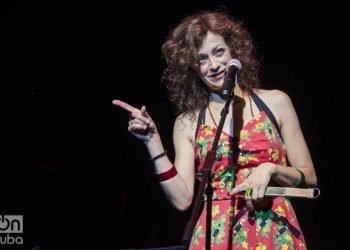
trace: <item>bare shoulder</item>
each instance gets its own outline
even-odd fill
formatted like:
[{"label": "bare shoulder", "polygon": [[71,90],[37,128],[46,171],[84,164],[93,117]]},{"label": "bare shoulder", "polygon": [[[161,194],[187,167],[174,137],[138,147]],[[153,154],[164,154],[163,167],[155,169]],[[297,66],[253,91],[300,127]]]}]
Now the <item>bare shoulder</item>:
[{"label": "bare shoulder", "polygon": [[200,112],[195,112],[195,114],[183,113],[177,116],[175,120],[173,134],[173,138],[175,143],[183,141],[188,141],[192,143],[194,146],[195,140],[195,133],[197,125],[197,121],[198,113]]},{"label": "bare shoulder", "polygon": [[193,115],[191,115],[187,113],[183,113],[179,115],[178,115],[175,120],[174,128],[175,128],[180,131],[187,129],[194,128],[195,128],[196,124],[196,120],[197,114]]},{"label": "bare shoulder", "polygon": [[175,137],[180,136],[183,138],[182,136],[184,136],[188,137],[191,141],[194,140],[195,130],[196,130],[198,113],[197,111],[196,113],[192,115],[188,113],[183,113],[177,116],[175,120],[174,127],[174,135]]},{"label": "bare shoulder", "polygon": [[274,115],[278,123],[281,126],[287,122],[290,122],[290,118],[295,118],[296,116],[294,108],[291,100],[289,96],[284,92],[283,91],[274,89],[275,90],[259,90],[254,90],[257,94],[269,108]]},{"label": "bare shoulder", "polygon": [[256,94],[263,100],[270,109],[279,109],[288,106],[292,105],[292,103],[290,97],[284,92],[280,90],[275,89],[271,90],[267,90],[259,89],[260,90],[255,90]]}]

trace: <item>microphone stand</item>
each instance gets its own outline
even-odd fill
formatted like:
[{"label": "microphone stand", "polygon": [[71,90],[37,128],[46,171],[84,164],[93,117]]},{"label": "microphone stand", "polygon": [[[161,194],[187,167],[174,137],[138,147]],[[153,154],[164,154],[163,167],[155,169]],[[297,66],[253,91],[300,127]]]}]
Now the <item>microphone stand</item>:
[{"label": "microphone stand", "polygon": [[229,111],[229,106],[233,97],[231,95],[227,97],[225,105],[221,112],[221,116],[220,120],[211,149],[212,150],[208,151],[203,165],[202,172],[202,179],[199,186],[193,205],[192,212],[189,220],[187,223],[182,239],[183,243],[186,247],[187,250],[193,233],[194,228],[196,224],[200,208],[203,200],[203,196],[204,190],[207,184],[207,206],[206,229],[206,245],[205,249],[210,250],[211,244],[211,212],[212,190],[211,186],[212,172],[212,167],[214,162],[216,158],[218,144],[224,123],[227,115]]}]

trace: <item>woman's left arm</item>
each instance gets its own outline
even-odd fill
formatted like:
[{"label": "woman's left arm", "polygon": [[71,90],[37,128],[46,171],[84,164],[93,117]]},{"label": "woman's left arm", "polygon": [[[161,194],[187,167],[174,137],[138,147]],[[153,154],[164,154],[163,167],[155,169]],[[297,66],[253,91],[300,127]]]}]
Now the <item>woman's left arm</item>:
[{"label": "woman's left arm", "polygon": [[257,200],[264,197],[266,188],[271,180],[280,185],[286,187],[296,187],[301,181],[305,181],[305,186],[312,187],[317,185],[317,179],[312,160],[301,129],[298,118],[291,100],[288,95],[281,91],[277,90],[273,90],[269,91],[265,91],[259,95],[259,96],[268,106],[274,115],[280,126],[283,139],[286,147],[288,160],[291,167],[281,166],[271,162],[261,163],[249,176],[245,182],[235,187],[230,193],[232,195],[245,190],[249,187],[253,188],[251,197],[246,197],[247,204],[249,209],[254,209],[251,200]]},{"label": "woman's left arm", "polygon": [[308,147],[305,141],[294,106],[288,95],[281,91],[277,90],[273,90],[269,94],[274,96],[269,100],[274,100],[271,104],[271,109],[280,125],[281,133],[285,143],[289,164],[291,167],[276,165],[271,178],[274,181],[282,186],[286,186],[293,187],[298,185],[303,173],[305,180],[305,186],[312,187],[317,185],[317,179],[315,171]]}]

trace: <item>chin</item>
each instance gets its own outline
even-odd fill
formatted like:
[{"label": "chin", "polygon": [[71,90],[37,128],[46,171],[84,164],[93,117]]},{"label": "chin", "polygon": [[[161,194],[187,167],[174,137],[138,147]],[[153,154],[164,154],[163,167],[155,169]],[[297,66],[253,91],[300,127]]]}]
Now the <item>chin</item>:
[{"label": "chin", "polygon": [[209,88],[210,92],[216,93],[220,93],[220,92],[222,88],[221,86],[219,87],[214,87],[216,88],[213,87]]},{"label": "chin", "polygon": [[213,81],[209,82],[210,85],[213,86],[213,88],[222,88],[223,84],[223,82],[221,79],[220,81],[212,82]]},{"label": "chin", "polygon": [[207,79],[204,81],[205,83],[206,86],[207,84],[207,88],[212,92],[216,91],[220,91],[221,90],[223,85],[223,81],[213,82]]}]

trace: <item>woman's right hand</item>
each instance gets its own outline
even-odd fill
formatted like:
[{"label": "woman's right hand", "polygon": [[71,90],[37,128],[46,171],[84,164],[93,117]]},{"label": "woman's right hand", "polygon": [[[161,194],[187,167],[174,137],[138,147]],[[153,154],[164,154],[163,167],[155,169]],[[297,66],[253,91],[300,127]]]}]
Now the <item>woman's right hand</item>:
[{"label": "woman's right hand", "polygon": [[112,103],[117,106],[129,112],[129,122],[128,131],[130,132],[138,138],[145,142],[148,142],[154,135],[158,134],[155,124],[149,115],[146,110],[146,107],[144,106],[143,105],[141,109],[138,109],[122,101],[118,100],[113,100]]}]

